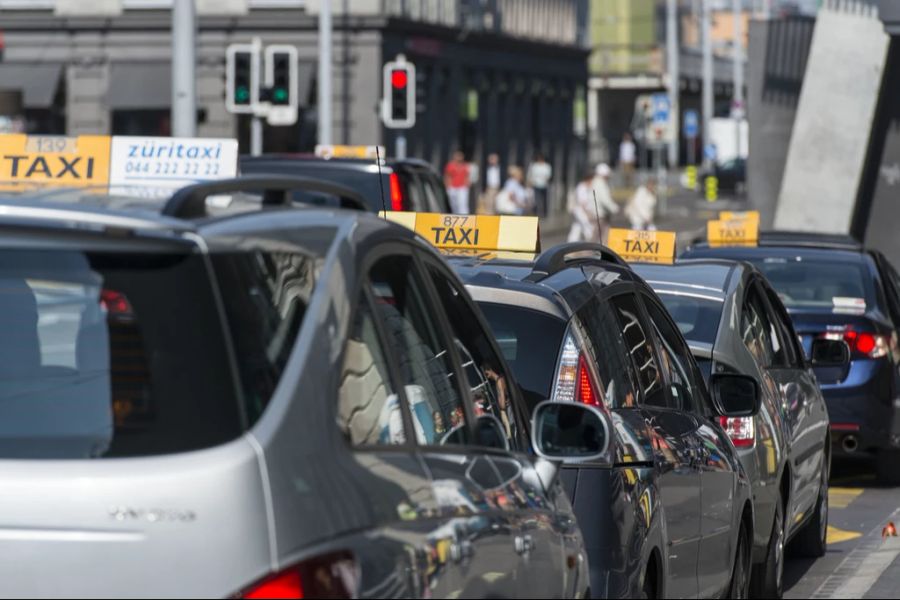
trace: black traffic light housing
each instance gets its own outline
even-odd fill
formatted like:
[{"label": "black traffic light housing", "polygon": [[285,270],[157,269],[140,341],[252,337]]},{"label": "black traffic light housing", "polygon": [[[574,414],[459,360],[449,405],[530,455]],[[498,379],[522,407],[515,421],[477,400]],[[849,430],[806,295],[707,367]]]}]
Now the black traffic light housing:
[{"label": "black traffic light housing", "polygon": [[291,68],[291,64],[292,56],[286,52],[274,52],[272,55],[272,61],[273,77],[269,95],[269,100],[272,105],[283,106],[287,106],[291,104],[292,87]]},{"label": "black traffic light housing", "polygon": [[383,76],[382,119],[386,127],[396,129],[404,129],[413,127],[416,120],[417,83],[415,66],[399,56],[397,60],[384,64]]}]

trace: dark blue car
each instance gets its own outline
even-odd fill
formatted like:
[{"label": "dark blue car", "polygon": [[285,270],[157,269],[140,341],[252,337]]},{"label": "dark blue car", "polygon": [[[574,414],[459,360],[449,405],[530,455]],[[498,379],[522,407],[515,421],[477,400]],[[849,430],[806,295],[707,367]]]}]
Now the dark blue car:
[{"label": "dark blue car", "polygon": [[843,339],[851,349],[851,364],[837,367],[816,367],[815,372],[826,400],[831,423],[833,456],[875,457],[879,480],[888,483],[900,481],[900,471],[896,467],[900,458],[900,406],[898,331],[900,327],[900,276],[880,252],[866,249],[850,237],[797,233],[773,232],[762,234],[757,247],[712,247],[704,243],[697,244],[683,253],[682,258],[725,258],[751,261],[760,269],[777,292],[792,318],[805,350],[809,354],[815,338]]}]

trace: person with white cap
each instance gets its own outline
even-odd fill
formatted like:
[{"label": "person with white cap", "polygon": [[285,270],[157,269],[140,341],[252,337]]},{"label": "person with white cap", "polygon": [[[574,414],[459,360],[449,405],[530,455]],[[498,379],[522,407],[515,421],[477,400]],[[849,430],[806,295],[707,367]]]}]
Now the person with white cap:
[{"label": "person with white cap", "polygon": [[596,168],[595,175],[592,181],[592,190],[596,200],[596,205],[595,209],[599,215],[599,227],[598,238],[604,242],[607,234],[611,216],[619,213],[620,208],[613,199],[609,183],[609,179],[612,174],[612,170],[609,165],[605,163],[601,163]]}]

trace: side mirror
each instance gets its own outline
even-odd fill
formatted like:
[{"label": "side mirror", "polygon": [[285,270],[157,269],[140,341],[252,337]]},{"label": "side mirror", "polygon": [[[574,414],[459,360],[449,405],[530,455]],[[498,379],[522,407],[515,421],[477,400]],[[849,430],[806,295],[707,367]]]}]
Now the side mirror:
[{"label": "side mirror", "polygon": [[532,437],[533,447],[538,456],[553,461],[571,461],[578,462],[595,460],[605,456],[610,442],[609,426],[605,417],[596,407],[582,404],[546,401],[541,403],[535,408],[532,421]]},{"label": "side mirror", "polygon": [[476,439],[479,446],[504,450],[509,451],[510,447],[508,439],[501,421],[495,416],[486,414],[478,417],[476,421]]},{"label": "side mirror", "polygon": [[848,365],[850,361],[850,350],[848,345],[844,340],[822,339],[814,339],[811,350],[811,362],[813,366],[820,367],[835,367]]},{"label": "side mirror", "polygon": [[761,405],[759,386],[754,378],[746,375],[732,374],[713,374],[710,378],[709,388],[715,405],[721,416],[732,418],[747,417],[755,416],[759,412]]}]

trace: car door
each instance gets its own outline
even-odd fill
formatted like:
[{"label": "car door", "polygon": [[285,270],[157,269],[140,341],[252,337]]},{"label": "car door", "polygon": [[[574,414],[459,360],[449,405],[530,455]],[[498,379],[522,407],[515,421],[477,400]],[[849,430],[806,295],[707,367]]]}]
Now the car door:
[{"label": "car door", "polygon": [[429,553],[428,586],[435,597],[481,597],[501,594],[513,585],[518,562],[510,518],[498,505],[498,489],[502,483],[496,468],[483,451],[474,446],[473,408],[461,382],[462,369],[443,324],[443,317],[416,262],[410,254],[399,253],[381,257],[370,267],[369,278],[380,321],[408,408],[409,418],[422,464],[429,477],[435,505],[429,513],[431,528],[427,535]]},{"label": "car door", "polygon": [[648,425],[659,479],[660,491],[668,538],[666,594],[671,597],[696,597],[698,592],[697,572],[701,529],[701,488],[700,473],[696,463],[697,445],[694,433],[698,427],[693,417],[672,405],[672,396],[668,390],[650,328],[634,294],[629,293],[611,297],[610,302],[615,309],[623,335],[639,380],[638,404]]},{"label": "car door", "polygon": [[719,594],[727,586],[732,570],[732,559],[736,538],[733,527],[735,510],[733,499],[736,486],[736,476],[731,464],[724,458],[730,454],[729,443],[721,434],[720,428],[712,421],[703,378],[685,341],[663,307],[647,293],[641,296],[653,327],[661,362],[662,371],[668,386],[669,400],[673,409],[693,416],[696,426],[690,433],[695,448],[694,463],[699,470],[702,508],[697,576],[700,596],[709,597]]},{"label": "car door", "polygon": [[516,551],[521,560],[516,567],[515,596],[520,597],[536,597],[547,598],[572,595],[575,590],[580,538],[571,506],[558,480],[551,490],[545,490],[527,453],[529,448],[528,419],[524,401],[504,361],[461,286],[450,277],[444,268],[428,257],[424,257],[424,262],[462,362],[465,386],[471,395],[477,421],[488,419],[499,427],[506,441],[502,448],[491,440],[476,438],[472,445],[482,447],[502,480],[495,493],[498,507],[506,512],[512,526],[509,537],[501,541],[507,545],[499,548],[497,559]]},{"label": "car door", "polygon": [[[765,302],[774,337],[778,340],[779,348],[768,371],[781,392],[783,413],[786,431],[788,460],[792,469],[795,491],[791,503],[794,513],[800,515],[809,514],[818,497],[822,468],[829,437],[827,409],[814,374],[808,366],[789,317],[776,293],[763,280],[758,280],[756,285],[761,297]],[[790,534],[791,526],[797,522],[794,514],[790,514],[789,525],[786,533]]]}]

